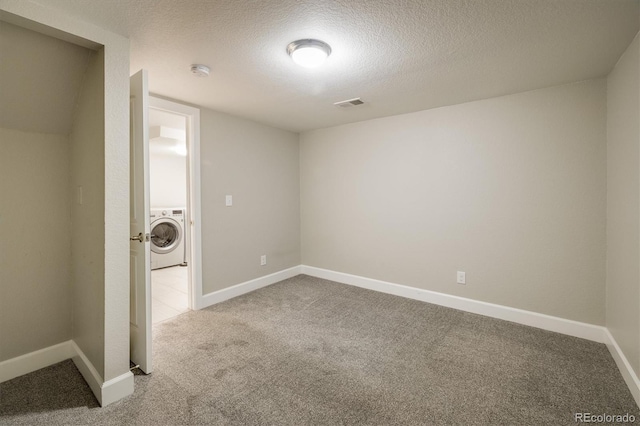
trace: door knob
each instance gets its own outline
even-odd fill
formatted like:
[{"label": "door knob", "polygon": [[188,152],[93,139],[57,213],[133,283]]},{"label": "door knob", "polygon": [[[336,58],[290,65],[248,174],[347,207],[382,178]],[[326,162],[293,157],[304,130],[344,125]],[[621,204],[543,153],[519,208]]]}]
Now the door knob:
[{"label": "door knob", "polygon": [[136,236],[130,237],[130,240],[133,241],[137,241],[141,242],[150,241],[150,237],[149,233],[143,234],[144,233],[140,233]]}]

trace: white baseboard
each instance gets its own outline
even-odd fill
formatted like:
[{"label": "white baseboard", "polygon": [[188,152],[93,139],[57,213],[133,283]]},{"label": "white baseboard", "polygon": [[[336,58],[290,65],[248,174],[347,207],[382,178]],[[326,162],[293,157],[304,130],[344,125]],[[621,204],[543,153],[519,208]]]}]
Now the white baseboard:
[{"label": "white baseboard", "polygon": [[380,292],[422,301],[456,309],[525,325],[606,344],[636,402],[640,407],[640,380],[610,332],[606,327],[598,326],[504,306],[416,288],[339,272],[309,266],[301,265],[301,273],[312,276]]},{"label": "white baseboard", "polygon": [[134,393],[134,375],[129,370],[126,373],[107,381],[102,384],[102,395],[101,406],[106,406]]},{"label": "white baseboard", "polygon": [[623,377],[635,400],[637,405],[640,407],[640,380],[627,359],[613,336],[607,328],[605,333],[606,337],[606,344]]},{"label": "white baseboard", "polygon": [[73,339],[65,342],[23,355],[0,363],[0,383],[38,370],[69,359],[73,361],[99,402],[101,406],[105,406],[133,393],[134,382],[132,373],[128,372],[104,383],[101,376]]},{"label": "white baseboard", "polygon": [[73,348],[74,355],[71,357],[74,363],[82,375],[96,397],[101,404],[102,395],[101,386],[103,382],[102,378],[93,365],[76,343],[72,340],[70,341]]},{"label": "white baseboard", "polygon": [[605,327],[580,322],[504,306],[446,294],[388,282],[363,277],[309,266],[301,265],[301,273],[316,277],[380,292],[417,300],[438,305],[530,326],[602,343],[606,342]]},{"label": "white baseboard", "polygon": [[129,371],[111,380],[104,382],[101,376],[87,357],[75,342],[71,341],[75,354],[72,359],[74,363],[90,387],[96,398],[102,407],[106,406],[133,393],[134,389],[134,383],[133,374]]},{"label": "white baseboard", "polygon": [[[300,265],[252,280],[218,291],[204,295],[201,300],[202,304],[198,309],[213,305],[267,286],[302,273],[308,275],[350,285],[447,307],[543,329],[606,344],[636,402],[640,407],[640,380],[610,332],[604,327],[579,322],[504,306],[368,278],[304,265]],[[73,340],[65,342],[8,360],[0,362],[0,383],[71,358],[103,407],[133,393],[134,387],[133,373],[129,372],[105,382],[90,361]]]},{"label": "white baseboard", "polygon": [[202,309],[207,307],[256,290],[286,279],[293,277],[300,274],[300,266],[296,266],[284,270],[261,277],[232,286],[227,288],[203,295],[196,309]]},{"label": "white baseboard", "polygon": [[0,383],[4,382],[23,375],[49,366],[63,361],[70,358],[74,355],[74,351],[71,340],[54,345],[24,355],[0,362]]}]

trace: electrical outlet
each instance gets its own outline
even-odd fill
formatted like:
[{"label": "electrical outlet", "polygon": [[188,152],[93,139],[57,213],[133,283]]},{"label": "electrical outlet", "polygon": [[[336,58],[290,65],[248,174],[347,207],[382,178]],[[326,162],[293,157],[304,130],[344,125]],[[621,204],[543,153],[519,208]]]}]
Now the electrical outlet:
[{"label": "electrical outlet", "polygon": [[457,271],[457,283],[460,284],[466,284],[466,273],[462,271]]},{"label": "electrical outlet", "polygon": [[262,255],[260,259],[260,263],[262,267],[263,266],[267,264],[267,257],[266,255]]}]

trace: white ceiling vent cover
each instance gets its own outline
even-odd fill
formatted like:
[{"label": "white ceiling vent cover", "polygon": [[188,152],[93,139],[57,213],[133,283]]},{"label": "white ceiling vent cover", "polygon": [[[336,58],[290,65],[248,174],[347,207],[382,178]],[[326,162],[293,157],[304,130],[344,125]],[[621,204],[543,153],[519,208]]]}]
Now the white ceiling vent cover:
[{"label": "white ceiling vent cover", "polygon": [[353,98],[355,99],[351,99],[338,102],[334,103],[334,105],[343,108],[347,108],[364,104],[364,102],[359,98]]}]

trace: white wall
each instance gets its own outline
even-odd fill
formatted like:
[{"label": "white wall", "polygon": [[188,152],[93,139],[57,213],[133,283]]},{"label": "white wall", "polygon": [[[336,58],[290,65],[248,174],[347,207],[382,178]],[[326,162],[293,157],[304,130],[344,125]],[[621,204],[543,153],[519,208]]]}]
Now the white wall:
[{"label": "white wall", "polygon": [[[201,174],[203,286],[203,294],[215,291],[300,264],[299,165],[299,147],[297,134],[205,109],[201,109]],[[233,195],[233,207],[225,207],[225,195]],[[260,267],[260,257],[263,253],[267,255],[267,265]]]},{"label": "white wall", "polygon": [[[304,264],[600,325],[604,324],[606,160],[606,89],[604,80],[596,80],[302,133],[300,150],[301,190],[302,260]],[[467,272],[467,286],[456,285],[456,270]]]},{"label": "white wall", "polygon": [[[104,298],[105,248],[104,219],[105,198],[104,187],[104,62],[103,51],[92,53],[78,100],[70,137],[71,145],[71,186],[74,196],[72,211],[72,270],[73,290],[72,294],[73,308],[73,339],[100,374],[104,374],[104,356],[105,346],[104,337],[105,315]],[[78,192],[82,186],[82,203],[80,204]]]},{"label": "white wall", "polygon": [[640,272],[639,268],[640,250],[640,41],[637,35],[609,76],[607,82],[607,162],[607,293],[606,298],[607,308],[606,325],[637,374],[640,375]]},{"label": "white wall", "polygon": [[150,141],[150,208],[175,207],[186,207],[187,203],[187,158],[178,154],[162,153],[153,153],[153,141]]},{"label": "white wall", "polygon": [[69,170],[69,142],[67,136],[29,132],[0,128],[0,251],[0,362],[66,341],[71,337],[71,279],[70,268],[71,240]]}]

